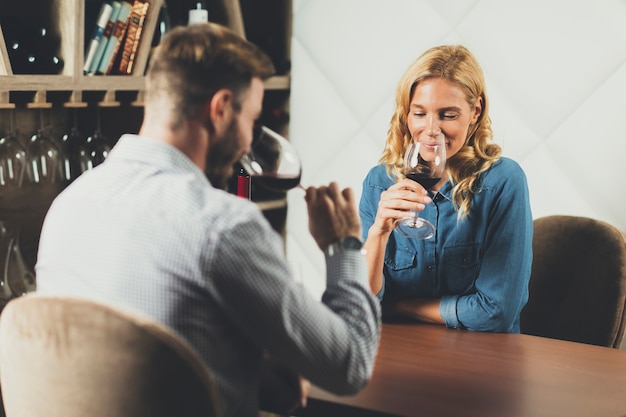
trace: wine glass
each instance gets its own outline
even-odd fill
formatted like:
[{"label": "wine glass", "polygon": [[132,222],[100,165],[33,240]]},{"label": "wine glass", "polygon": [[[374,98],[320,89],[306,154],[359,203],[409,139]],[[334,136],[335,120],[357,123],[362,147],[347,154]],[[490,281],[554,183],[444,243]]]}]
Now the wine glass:
[{"label": "wine glass", "polygon": [[94,168],[104,162],[111,150],[110,146],[107,139],[103,134],[101,130],[101,119],[100,110],[98,109],[97,114],[96,127],[93,133],[89,136],[79,145],[78,152],[79,169],[81,173]]},{"label": "wine glass", "polygon": [[23,175],[26,167],[26,152],[20,143],[16,132],[13,127],[13,119],[14,115],[12,115],[11,122],[11,131],[0,139],[0,187],[13,188],[18,188],[22,186]]},{"label": "wine glass", "polygon": [[69,183],[76,179],[81,173],[77,155],[80,142],[81,142],[82,138],[78,129],[76,108],[74,111],[74,120],[73,125],[70,130],[64,133],[58,138],[57,143],[59,150],[59,157],[60,161],[59,166],[62,180]]},{"label": "wine glass", "polygon": [[13,297],[13,293],[11,291],[5,266],[9,256],[10,250],[7,248],[10,248],[13,237],[12,231],[4,221],[0,220],[0,293],[0,309]]},{"label": "wine glass", "polygon": [[23,258],[20,241],[21,229],[19,225],[13,236],[8,239],[7,251],[3,266],[3,277],[2,284],[7,284],[12,295],[16,297],[21,296],[36,289],[36,280],[34,271]]},{"label": "wine glass", "polygon": [[[444,135],[440,133],[436,137],[429,136],[417,140],[413,140],[405,153],[403,171],[407,178],[417,182],[427,190],[431,190],[445,175],[446,153]],[[408,238],[422,240],[431,238],[435,232],[435,227],[428,221],[419,217],[418,212],[411,212],[411,215],[397,221],[396,228],[400,234]]]},{"label": "wine glass", "polygon": [[43,110],[40,114],[41,120],[40,127],[31,137],[28,143],[26,151],[28,162],[28,173],[31,182],[35,184],[53,184],[58,182],[57,174],[59,171],[59,153],[58,149],[53,143],[49,135],[49,129],[44,127],[43,118]]},{"label": "wine glass", "polygon": [[299,156],[291,143],[281,135],[265,126],[255,126],[253,134],[253,140],[250,152],[241,158],[240,163],[254,182],[269,190],[283,192],[297,187],[304,188],[300,185],[301,173],[301,164]]}]

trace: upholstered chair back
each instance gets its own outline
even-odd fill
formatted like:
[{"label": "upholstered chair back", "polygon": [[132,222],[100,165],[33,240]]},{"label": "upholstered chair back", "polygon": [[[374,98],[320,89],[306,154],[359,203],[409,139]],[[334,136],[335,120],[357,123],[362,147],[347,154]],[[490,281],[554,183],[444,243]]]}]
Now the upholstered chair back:
[{"label": "upholstered chair back", "polygon": [[220,416],[220,410],[212,380],[196,353],[171,331],[143,317],[87,300],[39,295],[35,293],[10,301],[0,315],[0,382],[6,415],[12,417],[162,417]]},{"label": "upholstered chair back", "polygon": [[626,243],[623,233],[613,225],[595,219],[573,216],[556,215],[539,218],[534,221],[533,256],[532,272],[529,287],[529,300],[521,314],[521,329],[523,333],[616,348],[620,347],[624,338],[626,293]]}]

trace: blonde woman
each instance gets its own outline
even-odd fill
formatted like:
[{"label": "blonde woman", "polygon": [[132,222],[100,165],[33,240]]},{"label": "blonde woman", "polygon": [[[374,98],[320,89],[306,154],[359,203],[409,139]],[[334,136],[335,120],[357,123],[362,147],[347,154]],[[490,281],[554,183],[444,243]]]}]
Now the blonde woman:
[{"label": "blonde woman", "polygon": [[[452,328],[483,331],[520,333],[519,315],[528,298],[527,289],[532,259],[532,218],[525,174],[516,162],[501,155],[501,148],[493,142],[488,102],[482,70],[472,53],[464,47],[447,45],[429,49],[411,65],[399,82],[396,93],[396,109],[392,118],[380,164],[371,169],[364,181],[360,209],[372,291],[381,299],[385,315],[445,325]],[[447,160],[447,175],[429,191],[402,175],[403,154],[413,139],[444,134]],[[428,240],[407,239],[394,230],[397,221],[405,217],[412,209],[436,226],[436,234]]]}]

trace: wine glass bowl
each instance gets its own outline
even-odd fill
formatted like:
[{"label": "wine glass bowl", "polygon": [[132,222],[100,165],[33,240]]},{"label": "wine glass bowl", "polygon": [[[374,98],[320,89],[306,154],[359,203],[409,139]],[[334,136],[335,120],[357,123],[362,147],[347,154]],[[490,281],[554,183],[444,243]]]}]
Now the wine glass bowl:
[{"label": "wine glass bowl", "polygon": [[60,172],[59,163],[59,153],[58,149],[49,138],[47,131],[43,127],[32,135],[28,143],[26,152],[28,161],[28,173],[31,182],[35,184],[52,184],[58,181],[58,172]]},{"label": "wine glass bowl", "polygon": [[61,135],[57,143],[59,150],[59,159],[60,161],[59,166],[62,180],[66,182],[71,182],[79,176],[81,172],[78,166],[76,154],[79,142],[81,141],[80,133],[76,127],[72,127],[69,131]]},{"label": "wine glass bowl", "polygon": [[26,152],[19,142],[17,138],[13,133],[0,138],[0,187],[14,188],[18,188],[22,186],[23,176],[27,162],[26,161]]},{"label": "wine glass bowl", "polygon": [[294,147],[286,138],[274,131],[264,126],[256,126],[254,129],[251,150],[240,159],[241,164],[254,183],[272,191],[286,191],[299,186],[301,175],[301,161]]},{"label": "wine glass bowl", "polygon": [[[404,175],[409,179],[417,182],[421,185],[428,191],[432,191],[433,187],[440,182],[445,175],[446,156],[445,141],[444,135],[441,133],[433,137],[425,137],[413,140],[405,152],[403,170]],[[408,238],[415,239],[428,239],[435,235],[435,227],[428,221],[419,217],[418,212],[411,212],[411,215],[397,221],[396,228],[400,234]]]},{"label": "wine glass bowl", "polygon": [[102,133],[99,128],[96,128],[92,135],[87,137],[85,141],[79,145],[78,153],[79,167],[81,173],[92,169],[104,162],[111,150],[107,140]]}]

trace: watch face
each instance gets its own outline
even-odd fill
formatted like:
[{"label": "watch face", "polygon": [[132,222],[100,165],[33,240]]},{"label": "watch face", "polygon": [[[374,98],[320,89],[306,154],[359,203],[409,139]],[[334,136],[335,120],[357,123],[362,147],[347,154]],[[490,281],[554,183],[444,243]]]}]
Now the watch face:
[{"label": "watch face", "polygon": [[345,249],[361,249],[362,247],[362,242],[358,239],[354,237],[347,237],[343,239],[342,240],[342,247]]}]

